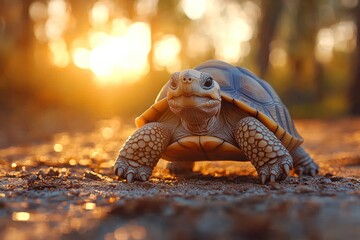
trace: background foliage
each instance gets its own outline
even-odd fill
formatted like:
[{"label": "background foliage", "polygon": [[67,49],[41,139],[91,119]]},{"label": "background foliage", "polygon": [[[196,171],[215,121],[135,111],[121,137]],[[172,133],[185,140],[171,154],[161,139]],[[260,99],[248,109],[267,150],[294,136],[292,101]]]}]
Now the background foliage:
[{"label": "background foliage", "polygon": [[168,80],[170,73],[195,66],[203,61],[215,58],[248,68],[272,84],[295,117],[330,117],[360,114],[360,84],[359,47],[360,5],[358,0],[281,1],[237,0],[170,0],[138,0],[134,1],[120,0],[0,0],[0,146],[26,139],[41,139],[49,133],[69,128],[82,128],[89,125],[92,119],[118,116],[124,121],[129,121],[152,103],[162,85]]}]

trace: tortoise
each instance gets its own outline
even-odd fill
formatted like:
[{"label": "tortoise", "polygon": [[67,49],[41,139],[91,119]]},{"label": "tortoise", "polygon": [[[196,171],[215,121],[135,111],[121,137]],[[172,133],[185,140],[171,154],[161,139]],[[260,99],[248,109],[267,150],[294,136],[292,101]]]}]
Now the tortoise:
[{"label": "tortoise", "polygon": [[191,170],[195,161],[208,160],[223,160],[250,161],[256,169],[261,183],[280,181],[286,178],[293,167],[298,174],[315,175],[318,171],[319,167],[301,145],[304,141],[295,128],[289,112],[271,86],[251,72],[241,67],[237,67],[218,60],[211,60],[201,64],[195,68],[173,73],[158,95],[154,104],[135,120],[138,129],[130,136],[124,144],[114,165],[115,174],[129,182],[134,180],[147,181],[160,157],[171,162],[167,166],[172,173],[183,173]]}]

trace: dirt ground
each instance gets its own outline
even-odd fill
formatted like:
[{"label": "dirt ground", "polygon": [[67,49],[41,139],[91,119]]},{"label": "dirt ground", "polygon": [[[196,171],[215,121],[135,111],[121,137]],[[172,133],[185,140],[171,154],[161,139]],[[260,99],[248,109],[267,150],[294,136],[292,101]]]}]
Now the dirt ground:
[{"label": "dirt ground", "polygon": [[249,163],[219,162],[202,162],[195,165],[193,175],[173,177],[165,168],[165,161],[160,161],[149,182],[138,182],[127,184],[115,178],[112,169],[113,162],[121,145],[134,128],[123,124],[118,118],[99,122],[93,131],[86,133],[62,133],[54,135],[53,140],[44,143],[0,149],[0,239],[186,239],[360,239],[360,119],[345,119],[328,121],[312,120],[295,121],[298,129],[305,140],[305,146],[322,169],[317,177],[299,177],[293,174],[281,183],[260,185],[254,168]]}]

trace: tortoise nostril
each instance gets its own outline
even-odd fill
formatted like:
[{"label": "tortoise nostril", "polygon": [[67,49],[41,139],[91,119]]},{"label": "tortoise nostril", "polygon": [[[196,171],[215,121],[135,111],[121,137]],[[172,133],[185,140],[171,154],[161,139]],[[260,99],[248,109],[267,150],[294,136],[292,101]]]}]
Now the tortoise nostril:
[{"label": "tortoise nostril", "polygon": [[190,78],[184,78],[181,80],[185,83],[191,83],[192,81],[192,79]]}]

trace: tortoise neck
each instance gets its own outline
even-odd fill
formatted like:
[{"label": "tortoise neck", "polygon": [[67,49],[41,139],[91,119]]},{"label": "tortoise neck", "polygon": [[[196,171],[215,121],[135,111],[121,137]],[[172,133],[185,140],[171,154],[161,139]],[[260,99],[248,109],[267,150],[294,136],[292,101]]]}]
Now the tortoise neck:
[{"label": "tortoise neck", "polygon": [[193,123],[187,122],[183,119],[181,119],[181,122],[184,128],[192,134],[197,135],[206,135],[210,133],[215,127],[218,121],[218,117],[216,116],[214,116],[200,123]]}]

